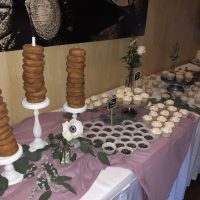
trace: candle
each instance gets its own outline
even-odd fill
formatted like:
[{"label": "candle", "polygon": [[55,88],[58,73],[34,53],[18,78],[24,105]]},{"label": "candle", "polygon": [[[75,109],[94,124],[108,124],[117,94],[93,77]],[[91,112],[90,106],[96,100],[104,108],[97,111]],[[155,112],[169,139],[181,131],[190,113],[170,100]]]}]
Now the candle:
[{"label": "candle", "polygon": [[32,37],[32,46],[36,46],[36,41],[35,37]]}]

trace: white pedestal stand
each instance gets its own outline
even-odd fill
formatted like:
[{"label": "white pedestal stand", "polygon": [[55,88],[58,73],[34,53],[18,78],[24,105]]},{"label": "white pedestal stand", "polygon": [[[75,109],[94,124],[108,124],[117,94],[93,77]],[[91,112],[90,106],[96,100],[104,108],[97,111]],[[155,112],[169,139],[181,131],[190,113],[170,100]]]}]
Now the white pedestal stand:
[{"label": "white pedestal stand", "polygon": [[72,113],[72,118],[75,119],[77,118],[77,114],[80,113],[85,112],[87,108],[86,104],[84,107],[80,108],[72,108],[67,105],[67,104],[66,102],[63,106],[64,110],[67,112]]},{"label": "white pedestal stand", "polygon": [[47,142],[42,139],[41,140],[42,130],[39,120],[39,109],[40,109],[44,108],[48,106],[50,102],[48,98],[46,98],[43,102],[37,103],[29,103],[25,97],[22,102],[23,107],[27,109],[34,110],[34,117],[35,119],[33,129],[34,141],[29,144],[30,147],[29,150],[30,151],[32,152],[37,150],[40,149],[44,148],[47,144]]},{"label": "white pedestal stand", "polygon": [[5,157],[0,157],[0,165],[4,165],[4,169],[5,169],[1,175],[8,179],[8,183],[9,185],[13,185],[22,181],[23,179],[23,174],[20,173],[15,170],[13,165],[12,163],[19,159],[21,156],[23,152],[22,147],[19,143],[18,145],[18,150],[14,155]]}]

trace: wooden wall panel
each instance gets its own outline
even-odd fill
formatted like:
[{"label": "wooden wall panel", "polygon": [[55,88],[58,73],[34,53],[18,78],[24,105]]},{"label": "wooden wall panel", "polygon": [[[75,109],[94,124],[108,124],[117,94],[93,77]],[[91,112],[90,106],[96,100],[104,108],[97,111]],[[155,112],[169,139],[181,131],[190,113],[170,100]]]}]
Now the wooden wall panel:
[{"label": "wooden wall panel", "polygon": [[[142,68],[143,74],[148,74],[168,68],[170,65],[169,52],[172,45],[177,41],[181,44],[181,56],[177,64],[185,63],[194,56],[197,49],[200,49],[200,0],[149,0],[148,12],[145,37],[138,37],[139,43],[146,46],[147,52],[142,59],[143,64]],[[79,44],[50,47],[45,48],[45,78],[46,86],[48,90],[47,94],[51,102],[48,108],[41,110],[43,112],[55,109],[61,106],[65,103],[65,87],[67,74],[66,71],[66,58],[69,48],[76,46],[84,48],[87,52],[85,73],[86,87],[86,96],[90,96],[105,91],[123,84],[126,76],[128,72],[125,68],[125,64],[120,61],[120,58],[125,55],[130,38],[124,39]],[[25,109],[21,106],[21,102],[24,97],[23,83],[22,78],[22,51],[14,51],[10,52],[0,53],[0,87],[3,92],[3,96],[8,105],[9,113],[12,124],[20,121],[28,116],[32,115],[32,112]]]}]

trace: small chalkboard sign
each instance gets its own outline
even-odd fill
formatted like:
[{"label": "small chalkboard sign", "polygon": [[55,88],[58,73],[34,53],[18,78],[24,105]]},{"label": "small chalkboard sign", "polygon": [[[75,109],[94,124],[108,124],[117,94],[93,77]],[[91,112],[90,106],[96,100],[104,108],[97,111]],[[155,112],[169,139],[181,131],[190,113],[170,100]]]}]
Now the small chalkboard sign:
[{"label": "small chalkboard sign", "polygon": [[134,73],[133,78],[135,81],[139,80],[141,76],[141,75],[140,71],[138,71]]},{"label": "small chalkboard sign", "polygon": [[107,109],[110,109],[108,110],[115,108],[117,103],[116,98],[116,97],[114,94],[108,101],[107,105]]}]

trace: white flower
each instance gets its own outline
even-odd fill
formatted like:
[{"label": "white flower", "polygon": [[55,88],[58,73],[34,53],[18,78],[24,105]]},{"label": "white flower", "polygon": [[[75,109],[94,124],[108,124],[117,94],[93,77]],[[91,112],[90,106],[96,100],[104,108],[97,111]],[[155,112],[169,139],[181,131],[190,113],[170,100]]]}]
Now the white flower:
[{"label": "white flower", "polygon": [[137,53],[140,55],[144,54],[146,52],[145,47],[146,46],[139,46],[137,49]]},{"label": "white flower", "polygon": [[70,122],[67,121],[62,124],[63,130],[62,134],[64,138],[68,141],[70,141],[75,138],[80,137],[82,137],[83,131],[83,126],[81,122],[75,119],[71,119],[73,120],[70,120]]}]

